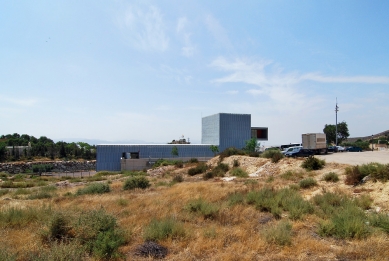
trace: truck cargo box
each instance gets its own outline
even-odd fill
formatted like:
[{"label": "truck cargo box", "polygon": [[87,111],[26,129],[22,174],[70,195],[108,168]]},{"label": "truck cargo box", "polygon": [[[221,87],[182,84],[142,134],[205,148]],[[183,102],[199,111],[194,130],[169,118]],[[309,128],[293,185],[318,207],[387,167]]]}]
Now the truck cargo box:
[{"label": "truck cargo box", "polygon": [[322,149],[326,150],[327,148],[326,135],[323,133],[309,133],[305,134],[302,134],[302,145],[304,149],[320,150]]}]

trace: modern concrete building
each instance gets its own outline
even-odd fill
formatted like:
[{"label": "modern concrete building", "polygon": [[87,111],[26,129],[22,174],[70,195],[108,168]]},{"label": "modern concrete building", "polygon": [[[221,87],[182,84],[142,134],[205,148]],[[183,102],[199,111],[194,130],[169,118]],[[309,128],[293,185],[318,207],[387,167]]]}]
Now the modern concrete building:
[{"label": "modern concrete building", "polygon": [[[106,145],[97,145],[97,160],[96,171],[108,170],[112,171],[129,170],[140,170],[148,167],[157,160],[163,158],[172,158],[185,161],[195,157],[201,161],[206,161],[214,156],[210,146],[215,145],[219,147],[220,152],[230,147],[234,147],[240,149],[245,147],[245,142],[253,137],[259,140],[268,140],[268,128],[264,127],[251,127],[251,114],[239,114],[219,113],[202,118],[202,140],[201,144],[150,144]],[[173,149],[178,152],[178,156],[173,154]]]}]

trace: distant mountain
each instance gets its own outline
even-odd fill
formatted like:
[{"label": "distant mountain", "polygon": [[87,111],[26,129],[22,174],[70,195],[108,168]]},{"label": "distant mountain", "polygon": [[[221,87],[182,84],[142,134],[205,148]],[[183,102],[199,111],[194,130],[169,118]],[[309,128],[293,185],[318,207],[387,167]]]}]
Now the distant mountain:
[{"label": "distant mountain", "polygon": [[359,139],[363,141],[368,141],[372,139],[373,137],[373,139],[378,138],[384,136],[389,136],[389,130],[376,134],[368,136],[360,137],[356,137],[348,138],[347,141],[350,142],[354,142],[358,140]]}]

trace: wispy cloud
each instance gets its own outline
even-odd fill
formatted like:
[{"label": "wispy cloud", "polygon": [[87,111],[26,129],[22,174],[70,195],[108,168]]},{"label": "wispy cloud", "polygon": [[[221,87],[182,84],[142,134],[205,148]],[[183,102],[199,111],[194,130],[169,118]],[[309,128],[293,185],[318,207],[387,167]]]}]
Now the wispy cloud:
[{"label": "wispy cloud", "polygon": [[188,74],[188,72],[182,69],[180,69],[174,68],[168,65],[161,65],[159,71],[163,73],[163,77],[167,77],[171,79],[173,79],[179,83],[182,83],[189,84],[192,82],[193,78],[192,76]]},{"label": "wispy cloud", "polygon": [[186,17],[182,17],[178,19],[176,30],[177,33],[182,40],[184,45],[181,49],[182,56],[191,57],[194,55],[196,49],[194,45],[191,40],[191,35],[192,34],[187,31],[188,20]]},{"label": "wispy cloud", "polygon": [[231,48],[232,46],[227,32],[224,28],[219,22],[216,18],[209,14],[205,17],[205,24],[207,28],[210,32],[216,41],[217,41],[218,45],[223,46],[227,48]]},{"label": "wispy cloud", "polygon": [[30,107],[35,105],[38,101],[37,99],[31,98],[13,98],[1,95],[0,97],[0,101],[2,101],[11,104],[24,107]]},{"label": "wispy cloud", "polygon": [[125,34],[130,41],[136,48],[144,50],[160,51],[164,51],[168,48],[169,44],[169,37],[167,36],[163,16],[159,9],[154,6],[149,6],[143,9],[137,6],[131,6],[133,7],[128,7],[124,14],[121,18],[119,22],[123,25]]},{"label": "wispy cloud", "polygon": [[225,92],[230,95],[235,95],[239,93],[239,91],[235,90],[232,90]]},{"label": "wispy cloud", "polygon": [[310,73],[300,76],[301,80],[308,80],[320,82],[331,83],[351,83],[372,84],[389,84],[389,77],[379,76],[351,76],[347,77],[343,76],[325,76],[321,75],[318,73]]}]

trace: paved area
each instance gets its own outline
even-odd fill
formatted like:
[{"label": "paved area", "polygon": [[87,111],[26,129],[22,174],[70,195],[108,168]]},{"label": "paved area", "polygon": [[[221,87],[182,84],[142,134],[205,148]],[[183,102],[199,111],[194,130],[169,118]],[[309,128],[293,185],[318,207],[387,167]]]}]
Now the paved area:
[{"label": "paved area", "polygon": [[325,161],[327,162],[332,162],[346,164],[355,165],[359,165],[374,162],[376,162],[384,164],[389,164],[389,150],[384,150],[386,151],[378,151],[350,152],[346,152],[330,153],[326,155],[319,155],[316,157],[327,160]]}]

